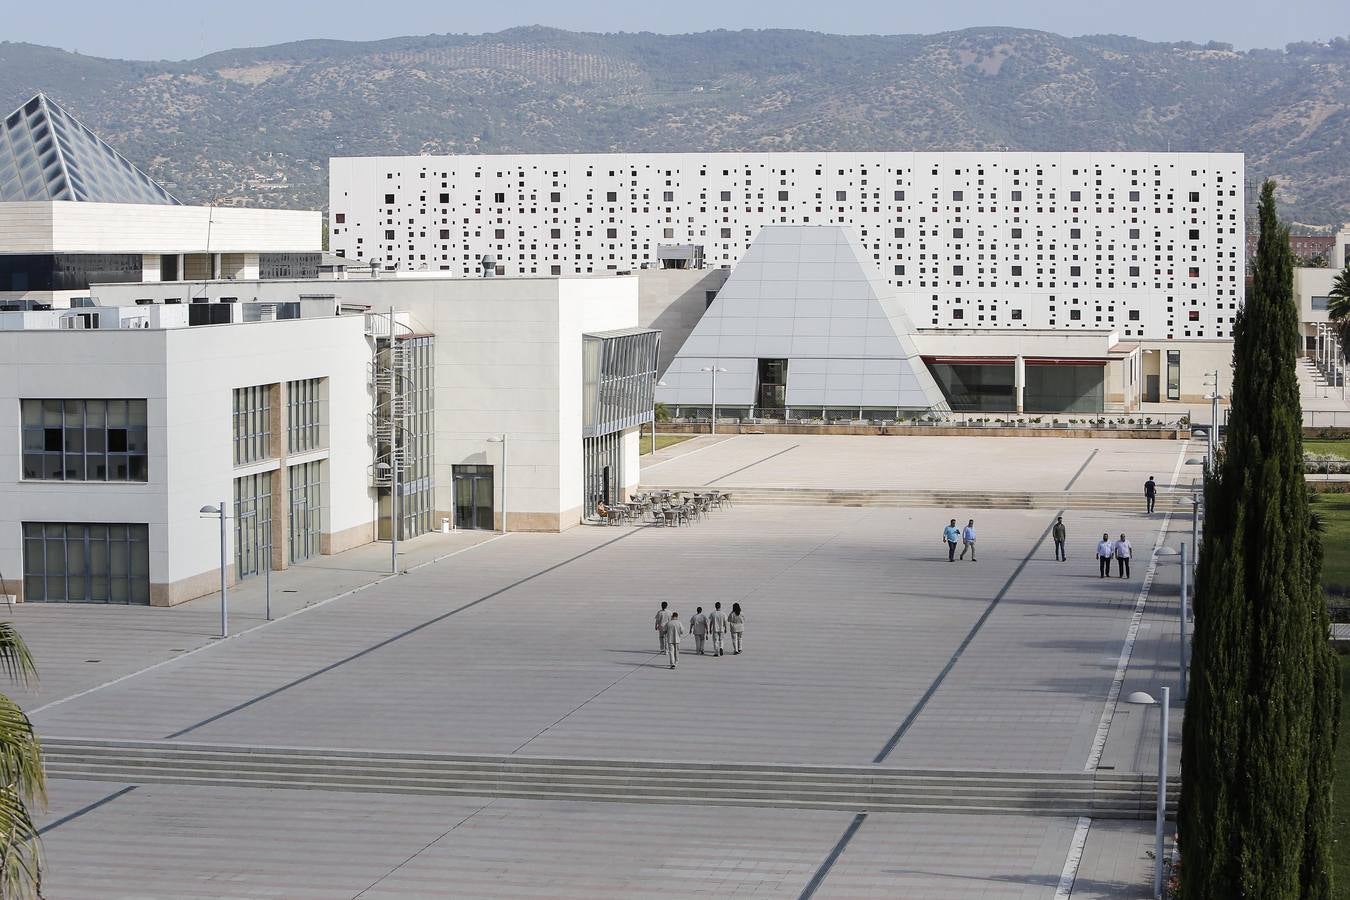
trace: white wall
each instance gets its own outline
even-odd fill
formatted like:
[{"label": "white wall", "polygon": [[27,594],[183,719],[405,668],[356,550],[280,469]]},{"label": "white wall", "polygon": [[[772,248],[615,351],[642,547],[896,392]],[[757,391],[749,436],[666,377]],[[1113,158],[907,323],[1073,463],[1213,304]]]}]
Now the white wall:
[{"label": "white wall", "polygon": [[339,158],[330,161],[331,246],[353,260],[376,258],[398,266],[472,277],[483,254],[492,253],[509,275],[582,274],[656,266],[659,244],[701,243],[709,266],[730,266],[740,259],[763,224],[779,223],[851,225],[882,276],[895,287],[916,326],[1081,330],[1120,329],[1123,338],[1228,338],[1242,295],[1244,230],[1242,154],[1001,152],[983,153],[845,152],[427,156]]},{"label": "white wall", "polygon": [[322,213],[315,211],[279,210],[244,208],[101,203],[59,201],[51,202],[0,203],[0,253],[72,253],[319,252],[322,244]]},{"label": "white wall", "polygon": [[[200,506],[233,500],[233,478],[239,473],[277,467],[270,463],[238,470],[233,465],[232,411],[233,388],[317,377],[328,378],[328,460],[325,531],[340,531],[370,523],[372,511],[366,466],[371,462],[365,423],[370,404],[365,375],[370,356],[361,316],[155,330],[38,331],[0,332],[0,570],[7,580],[21,571],[20,530],[23,521],[112,522],[148,523],[150,535],[150,577],[153,585],[171,584],[218,569],[218,524],[199,515]],[[149,464],[148,483],[21,481],[20,399],[142,398],[147,399]],[[285,434],[273,434],[273,450],[281,446]]]}]

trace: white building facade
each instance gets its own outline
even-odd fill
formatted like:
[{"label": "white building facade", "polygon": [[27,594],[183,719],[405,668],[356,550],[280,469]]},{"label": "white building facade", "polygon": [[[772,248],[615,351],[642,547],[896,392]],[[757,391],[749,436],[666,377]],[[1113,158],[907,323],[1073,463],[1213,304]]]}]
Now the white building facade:
[{"label": "white building facade", "polygon": [[764,224],[847,225],[918,328],[1110,330],[1129,340],[1228,340],[1242,298],[1244,222],[1244,163],[1242,154],[1029,152],[965,153],[849,152],[365,157],[330,161],[331,246],[350,260],[376,261],[387,270],[435,271],[471,278],[488,269],[506,275],[569,275],[660,268],[663,246],[696,245],[709,267],[728,267],[738,262]]}]

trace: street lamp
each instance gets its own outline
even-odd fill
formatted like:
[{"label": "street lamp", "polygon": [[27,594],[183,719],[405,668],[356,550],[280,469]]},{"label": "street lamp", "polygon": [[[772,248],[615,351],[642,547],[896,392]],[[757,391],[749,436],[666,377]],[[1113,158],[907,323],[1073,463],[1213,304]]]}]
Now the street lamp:
[{"label": "street lamp", "polygon": [[508,529],[507,514],[508,516],[507,501],[507,434],[503,432],[500,436],[486,438],[488,443],[500,443],[502,447],[502,526],[501,530],[504,535]]},{"label": "street lamp", "polygon": [[220,520],[220,596],[221,638],[228,637],[228,622],[226,537],[226,530],[227,508],[225,502],[221,501],[219,506],[203,505],[199,511],[203,516],[218,516]]},{"label": "street lamp", "polygon": [[727,369],[715,366],[701,368],[700,371],[711,375],[711,434],[716,434],[716,377],[718,373],[726,373]]},{"label": "street lamp", "polygon": [[1162,898],[1162,881],[1164,846],[1164,834],[1166,813],[1167,761],[1169,722],[1170,690],[1167,686],[1162,686],[1162,701],[1155,700],[1152,695],[1142,691],[1133,692],[1126,699],[1126,703],[1149,706],[1158,706],[1160,710],[1160,734],[1159,739],[1157,801],[1155,829],[1155,859],[1153,893],[1155,900]]},{"label": "street lamp", "polygon": [[1180,623],[1179,638],[1179,685],[1180,697],[1184,700],[1187,692],[1188,672],[1188,594],[1189,590],[1188,577],[1190,571],[1187,562],[1187,545],[1182,543],[1179,551],[1170,547],[1163,547],[1156,551],[1155,558],[1179,557],[1180,569],[1180,591],[1179,614]]},{"label": "street lamp", "polygon": [[397,575],[398,514],[398,472],[396,462],[396,450],[391,446],[391,459],[395,459],[395,464],[380,462],[375,465],[376,472],[391,474],[390,521],[391,553],[391,572]]}]

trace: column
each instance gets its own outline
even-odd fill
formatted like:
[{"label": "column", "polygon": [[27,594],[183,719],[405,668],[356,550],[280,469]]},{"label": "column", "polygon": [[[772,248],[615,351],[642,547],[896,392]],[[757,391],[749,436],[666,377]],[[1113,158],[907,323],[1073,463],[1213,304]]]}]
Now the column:
[{"label": "column", "polygon": [[1015,359],[1014,370],[1014,379],[1016,403],[1016,412],[1021,414],[1024,410],[1025,366],[1025,361],[1023,356],[1019,354]]}]

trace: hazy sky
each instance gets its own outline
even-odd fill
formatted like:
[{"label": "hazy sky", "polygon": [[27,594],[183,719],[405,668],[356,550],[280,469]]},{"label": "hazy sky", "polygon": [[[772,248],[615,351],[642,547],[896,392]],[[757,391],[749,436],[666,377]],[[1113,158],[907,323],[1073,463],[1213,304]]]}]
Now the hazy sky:
[{"label": "hazy sky", "polygon": [[1224,41],[1242,48],[1279,47],[1297,40],[1321,40],[1350,33],[1345,4],[1326,0],[1127,0],[1041,0],[1017,3],[1004,0],[872,0],[868,2],[805,0],[681,0],[675,3],[626,0],[513,0],[506,2],[447,2],[443,0],[383,0],[379,3],[323,2],[138,0],[135,4],[67,0],[50,5],[18,1],[7,5],[3,38],[55,46],[97,56],[149,59],[184,59],[223,49],[281,43],[307,38],[368,39],[424,33],[479,33],[522,25],[539,24],[584,31],[653,31],[669,33],[725,29],[783,27],[852,34],[930,33],[990,24],[1034,28],[1069,35],[1118,32],[1150,40]]}]

